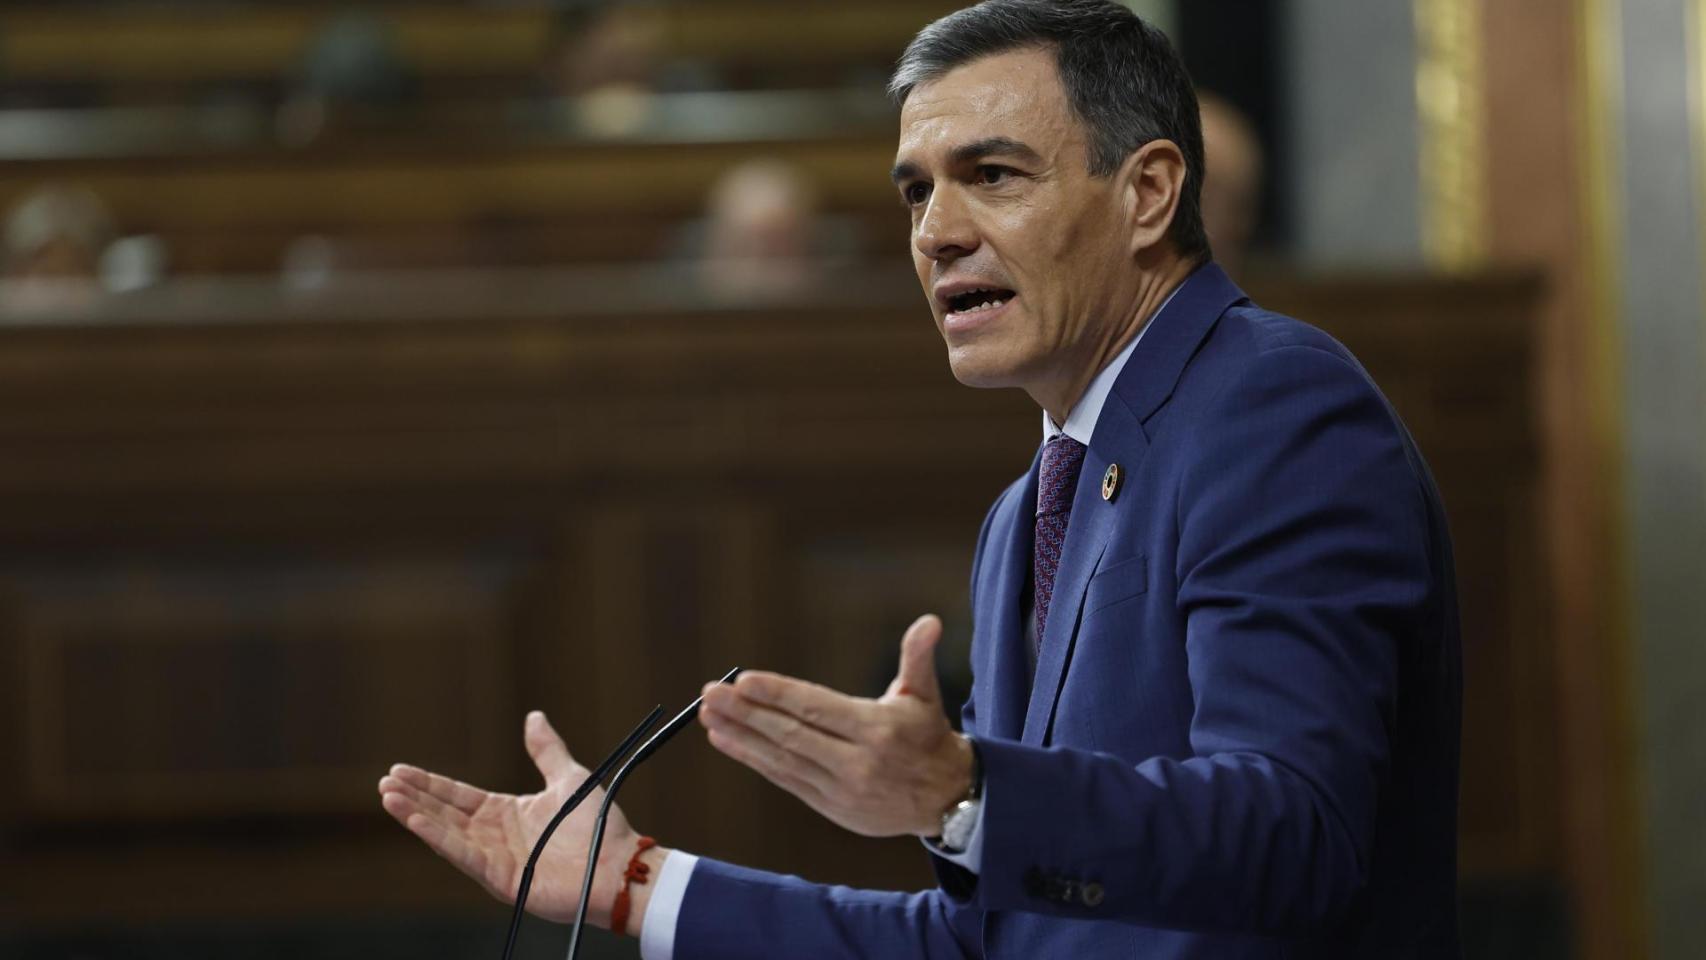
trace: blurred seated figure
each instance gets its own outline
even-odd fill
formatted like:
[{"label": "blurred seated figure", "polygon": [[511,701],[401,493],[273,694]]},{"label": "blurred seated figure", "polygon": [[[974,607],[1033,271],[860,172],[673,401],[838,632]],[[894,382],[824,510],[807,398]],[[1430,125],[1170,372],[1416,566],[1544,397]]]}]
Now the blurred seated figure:
[{"label": "blurred seated figure", "polygon": [[1264,174],[1264,158],[1261,145],[1248,119],[1234,105],[1211,93],[1198,91],[1205,151],[1205,171],[1201,202],[1204,225],[1217,261],[1235,278],[1241,272],[1259,221]]},{"label": "blurred seated figure", "polygon": [[544,67],[547,85],[555,95],[567,97],[583,96],[606,88],[625,87],[647,92],[654,87],[662,56],[660,34],[653,23],[627,14],[620,5],[587,3],[562,12],[556,20]]},{"label": "blurred seated figure", "polygon": [[362,120],[383,119],[404,109],[414,100],[416,80],[399,47],[393,24],[379,16],[362,12],[348,12],[332,17],[312,38],[292,78],[292,90],[276,117],[279,140],[295,146],[315,141],[335,116]]},{"label": "blurred seated figure", "polygon": [[617,136],[633,132],[647,122],[661,56],[661,38],[654,26],[623,13],[622,7],[609,4],[583,2],[559,13],[542,67],[543,80],[554,125],[567,122],[576,128],[598,135]]},{"label": "blurred seated figure", "polygon": [[6,282],[0,290],[0,309],[7,311],[57,311],[87,306],[99,298],[104,290],[100,281],[102,260],[117,235],[108,209],[93,192],[83,188],[56,185],[39,188],[18,201],[5,217],[0,272]]},{"label": "blurred seated figure", "polygon": [[803,294],[818,283],[824,259],[835,251],[820,216],[816,189],[799,169],[781,160],[760,158],[743,162],[723,174],[710,190],[706,219],[698,228],[697,270],[703,292],[726,299],[783,298]]},{"label": "blurred seated figure", "polygon": [[711,90],[719,85],[714,71],[703,64],[669,57],[660,23],[643,4],[611,2],[607,0],[581,0],[564,6],[556,17],[540,70],[546,97],[547,122],[555,126],[567,124],[581,132],[597,136],[621,136],[634,133],[652,119],[653,94]]}]

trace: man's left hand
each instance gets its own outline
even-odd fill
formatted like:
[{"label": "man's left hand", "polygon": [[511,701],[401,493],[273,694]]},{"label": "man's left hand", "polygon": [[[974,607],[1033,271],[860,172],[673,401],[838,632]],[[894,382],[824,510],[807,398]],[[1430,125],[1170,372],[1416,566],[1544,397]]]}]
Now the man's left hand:
[{"label": "man's left hand", "polygon": [[929,614],[914,622],[903,637],[898,675],[880,699],[851,697],[809,682],[763,672],[742,673],[733,684],[707,684],[700,716],[711,745],[790,792],[836,824],[864,836],[937,835],[943,814],[968,792],[974,774],[971,743],[953,731],[944,713],[933,655],[942,632],[941,620]]}]

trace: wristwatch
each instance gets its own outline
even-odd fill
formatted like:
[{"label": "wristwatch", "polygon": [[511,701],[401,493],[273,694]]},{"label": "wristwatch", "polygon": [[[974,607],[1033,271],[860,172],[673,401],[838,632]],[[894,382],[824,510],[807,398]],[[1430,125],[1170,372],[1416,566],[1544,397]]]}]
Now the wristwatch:
[{"label": "wristwatch", "polygon": [[943,814],[938,845],[950,853],[963,853],[968,847],[981,810],[983,787],[983,773],[980,753],[975,738],[963,737],[972,748],[973,764],[972,781],[965,797]]}]

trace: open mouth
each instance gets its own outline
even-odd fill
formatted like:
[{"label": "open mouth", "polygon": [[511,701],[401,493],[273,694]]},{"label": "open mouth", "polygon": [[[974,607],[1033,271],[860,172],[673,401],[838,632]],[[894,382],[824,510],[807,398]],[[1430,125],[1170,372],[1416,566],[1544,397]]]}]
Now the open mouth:
[{"label": "open mouth", "polygon": [[966,314],[999,308],[1017,295],[1014,291],[998,288],[981,288],[952,296],[947,299],[949,311],[956,314]]}]

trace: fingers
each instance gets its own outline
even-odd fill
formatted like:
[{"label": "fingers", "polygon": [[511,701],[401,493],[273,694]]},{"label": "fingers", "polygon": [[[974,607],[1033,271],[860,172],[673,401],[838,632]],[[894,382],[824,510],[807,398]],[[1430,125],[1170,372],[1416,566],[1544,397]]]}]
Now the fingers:
[{"label": "fingers", "polygon": [[742,700],[737,700],[737,710],[732,716],[713,711],[703,717],[706,727],[738,742],[750,742],[749,751],[757,751],[770,758],[772,767],[790,770],[799,779],[822,786],[835,779],[832,770],[855,762],[858,754],[853,744],[828,735],[785,714]]},{"label": "fingers", "polygon": [[742,732],[737,725],[723,725],[709,730],[707,736],[713,747],[822,812],[827,806],[824,795],[817,785],[799,772],[794,762],[784,760],[782,752],[763,737],[749,732]]},{"label": "fingers", "polygon": [[388,776],[380,780],[379,787],[383,804],[390,813],[393,805],[392,797],[400,798],[404,802],[396,806],[405,814],[419,812],[453,827],[466,829],[469,819],[469,814],[420,789],[394,776]]},{"label": "fingers", "polygon": [[573,759],[561,738],[551,725],[542,711],[531,711],[524,721],[524,742],[527,750],[548,786],[566,779],[585,776],[585,772]]},{"label": "fingers", "polygon": [[408,817],[420,811],[415,801],[401,791],[386,789],[382,780],[381,795],[381,803],[384,810],[402,825],[407,826]]},{"label": "fingers", "polygon": [[489,864],[487,852],[469,840],[468,816],[393,776],[388,776],[380,780],[381,803],[384,810],[408,830],[428,845],[435,853],[484,885],[496,895],[501,895],[487,875]]},{"label": "fingers", "polygon": [[854,740],[871,715],[872,701],[845,695],[818,685],[770,673],[753,671],[744,673],[732,684],[709,684],[703,692],[705,708],[730,716],[737,711],[740,698],[771,708],[804,724],[845,740]]},{"label": "fingers", "polygon": [[[392,767],[386,779],[393,779],[416,789],[465,814],[472,815],[491,794],[486,790],[406,764],[399,764]],[[383,793],[385,780],[381,780],[381,789]]]},{"label": "fingers", "polygon": [[891,688],[892,693],[909,695],[933,703],[940,699],[940,685],[936,674],[935,651],[943,631],[941,620],[933,614],[926,614],[915,621],[903,635],[899,669],[895,684]]},{"label": "fingers", "polygon": [[403,826],[423,841],[436,853],[459,869],[485,884],[489,881],[485,875],[487,861],[484,851],[468,842],[465,834],[426,814],[416,812],[402,819]]}]

